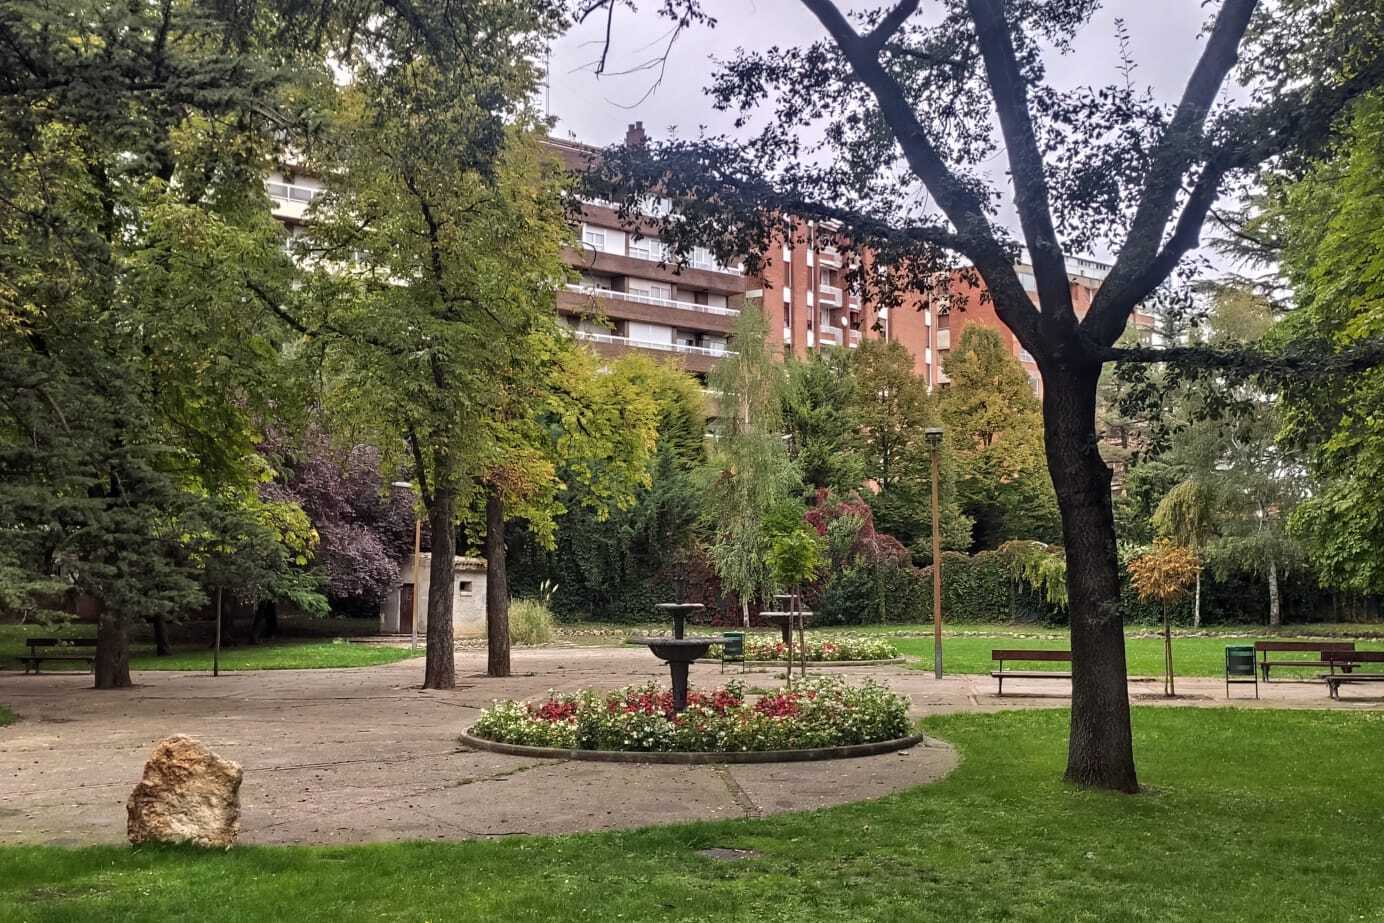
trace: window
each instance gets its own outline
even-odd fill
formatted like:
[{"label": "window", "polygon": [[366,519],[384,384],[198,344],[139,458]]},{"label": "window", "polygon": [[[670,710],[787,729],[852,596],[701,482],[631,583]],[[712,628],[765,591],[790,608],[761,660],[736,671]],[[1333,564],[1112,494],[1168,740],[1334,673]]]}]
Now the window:
[{"label": "window", "polygon": [[458,592],[463,595],[471,595],[473,591],[473,582],[469,580],[458,580]]},{"label": "window", "polygon": [[596,228],[588,226],[583,226],[583,231],[582,240],[585,245],[597,250],[604,250],[606,246],[606,233],[604,229]]},{"label": "window", "polygon": [[652,238],[644,238],[638,240],[630,239],[628,255],[632,257],[648,260],[663,260],[663,248],[660,240]]}]

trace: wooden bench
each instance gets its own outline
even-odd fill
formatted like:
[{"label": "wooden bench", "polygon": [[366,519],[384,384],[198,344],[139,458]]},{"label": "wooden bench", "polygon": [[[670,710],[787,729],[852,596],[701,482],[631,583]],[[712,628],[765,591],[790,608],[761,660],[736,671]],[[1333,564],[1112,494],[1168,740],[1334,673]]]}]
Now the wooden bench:
[{"label": "wooden bench", "polygon": [[[1256,641],[1254,646],[1259,658],[1259,665],[1263,679],[1266,683],[1270,681],[1270,669],[1275,666],[1286,667],[1328,667],[1332,664],[1327,658],[1328,653],[1354,651],[1356,642],[1350,641],[1337,642],[1315,641]],[[1314,659],[1307,658],[1297,659],[1269,659],[1270,653],[1292,653],[1315,652],[1318,656]]]},{"label": "wooden bench", "polygon": [[1003,679],[1009,678],[1056,679],[1071,679],[1071,671],[1041,670],[1006,670],[1004,666],[1006,661],[1031,662],[1072,662],[1071,651],[1053,650],[996,649],[992,652],[992,660],[999,662],[999,668],[990,674],[998,681],[998,695],[1003,696]]},{"label": "wooden bench", "polygon": [[[1384,651],[1330,651],[1323,654],[1332,671],[1321,678],[1328,684],[1330,698],[1339,699],[1340,685],[1351,683],[1384,682],[1384,672],[1353,672],[1353,668],[1367,664],[1384,664]],[[1338,667],[1346,672],[1336,672]]]},{"label": "wooden bench", "polygon": [[[88,670],[94,669],[95,649],[97,642],[95,638],[30,638],[25,640],[30,653],[19,658],[25,665],[25,673],[39,674],[42,663],[50,661],[61,662],[84,662]],[[43,652],[55,649],[62,653],[47,653]],[[80,650],[90,647],[90,651]]]}]

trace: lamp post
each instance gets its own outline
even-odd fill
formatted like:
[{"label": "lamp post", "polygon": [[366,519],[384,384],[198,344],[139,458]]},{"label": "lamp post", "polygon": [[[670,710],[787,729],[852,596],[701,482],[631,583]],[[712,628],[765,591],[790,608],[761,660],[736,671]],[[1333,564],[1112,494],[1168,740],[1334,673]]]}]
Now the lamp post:
[{"label": "lamp post", "polygon": [[941,679],[943,675],[942,632],[942,569],[939,496],[940,490],[940,450],[944,430],[938,426],[925,429],[925,436],[930,449],[932,486],[932,547],[934,603],[934,674],[936,679]]},{"label": "lamp post", "polygon": [[[413,571],[412,590],[410,602],[411,606],[410,633],[410,653],[416,653],[417,641],[417,613],[418,593],[421,559],[421,520],[415,511],[415,526],[413,560]],[[409,482],[397,481],[390,485],[397,488],[412,490],[414,486]]]}]

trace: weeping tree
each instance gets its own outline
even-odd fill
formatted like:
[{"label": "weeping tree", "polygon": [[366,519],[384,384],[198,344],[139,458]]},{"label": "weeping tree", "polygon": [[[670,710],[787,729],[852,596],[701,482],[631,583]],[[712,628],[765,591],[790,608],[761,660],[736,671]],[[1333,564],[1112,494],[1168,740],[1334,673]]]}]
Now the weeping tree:
[{"label": "weeping tree", "polygon": [[[1045,54],[1066,51],[1100,4],[1092,0],[904,0],[848,14],[834,0],[800,0],[826,34],[808,47],[739,52],[715,71],[709,91],[716,106],[738,113],[740,129],[767,108],[763,128],[743,139],[706,137],[607,153],[593,188],[633,219],[647,190],[658,188],[675,203],[658,232],[675,255],[706,244],[723,260],[745,255],[753,272],[785,232],[784,213],[837,224],[841,246],[856,256],[849,284],[883,305],[910,289],[928,294],[946,271],[962,285],[982,285],[996,313],[1036,361],[1044,380],[1043,421],[1047,464],[1060,508],[1072,611],[1073,695],[1066,778],[1078,784],[1136,792],[1109,466],[1101,459],[1095,418],[1101,366],[1116,359],[1147,362],[1194,355],[1183,350],[1116,346],[1136,306],[1155,296],[1199,242],[1202,226],[1225,188],[1266,162],[1310,151],[1330,134],[1341,110],[1384,79],[1380,5],[1374,0],[1224,0],[1214,10],[1179,101],[1168,106],[1137,90],[1127,76],[1107,86],[1064,90],[1046,79]],[[1114,254],[1113,268],[1084,314],[1073,302],[1066,255],[1098,247]],[[1002,192],[982,174],[982,165],[1004,152],[1020,234],[1013,236],[995,218]],[[680,29],[707,23],[716,11],[716,0],[649,0]],[[617,14],[638,3],[591,0],[580,4],[579,17],[602,17],[606,36],[615,33]],[[1014,264],[1026,246],[1038,297],[1031,298]],[[1230,103],[1221,92],[1233,73],[1245,87]]]},{"label": "weeping tree", "polygon": [[[1155,509],[1152,520],[1155,529],[1160,536],[1191,550],[1200,560],[1207,548],[1216,536],[1218,500],[1214,491],[1202,481],[1187,479],[1174,486]],[[1193,618],[1193,627],[1201,626],[1201,584],[1202,570],[1199,563],[1196,573]]]},{"label": "weeping tree", "polygon": [[710,558],[724,589],[739,597],[744,624],[748,624],[750,603],[769,599],[777,588],[768,560],[776,520],[786,518],[781,512],[801,490],[801,480],[784,443],[782,423],[783,368],[769,351],[766,319],[755,303],[742,310],[731,337],[735,353],[718,362],[709,379],[721,407],[709,460],[701,475],[705,489],[704,519],[710,533]]}]

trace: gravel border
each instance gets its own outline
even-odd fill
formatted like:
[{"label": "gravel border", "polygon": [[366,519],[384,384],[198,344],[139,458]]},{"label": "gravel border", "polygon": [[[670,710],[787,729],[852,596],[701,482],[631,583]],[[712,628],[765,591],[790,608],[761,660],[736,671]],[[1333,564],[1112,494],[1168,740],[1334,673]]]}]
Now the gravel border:
[{"label": "gravel border", "polygon": [[648,763],[682,765],[709,764],[741,764],[815,761],[861,757],[884,754],[927,744],[925,735],[921,734],[870,743],[832,747],[768,751],[730,752],[651,752],[567,749],[502,743],[470,735],[469,729],[459,737],[463,745],[476,749],[523,757],[617,763]]}]

